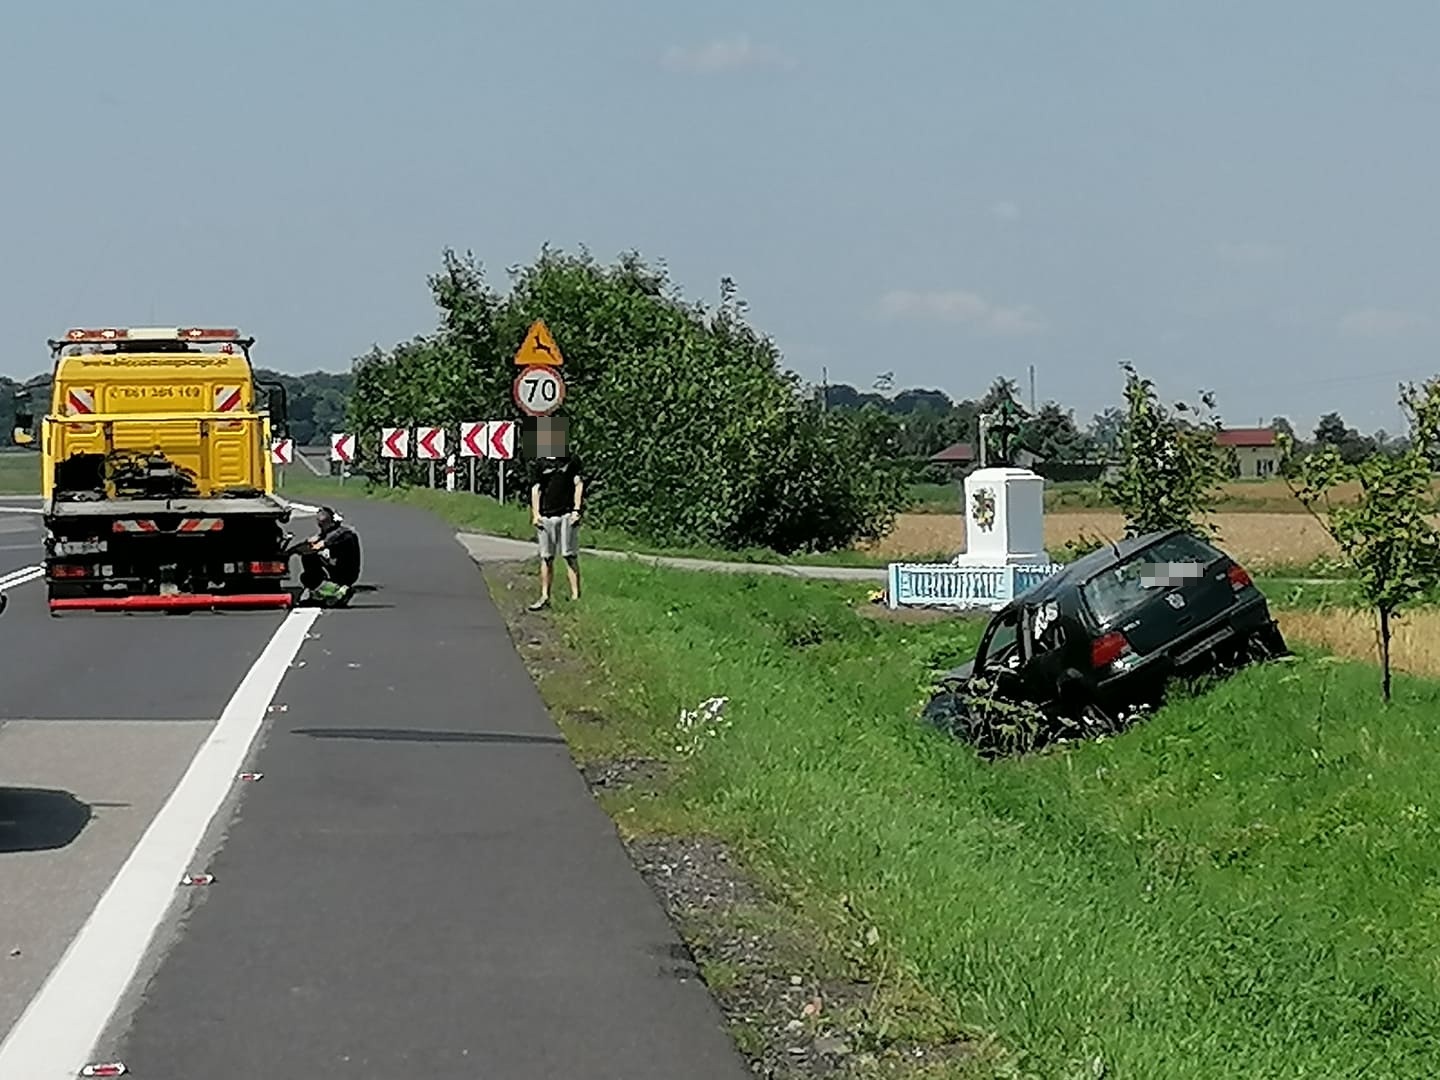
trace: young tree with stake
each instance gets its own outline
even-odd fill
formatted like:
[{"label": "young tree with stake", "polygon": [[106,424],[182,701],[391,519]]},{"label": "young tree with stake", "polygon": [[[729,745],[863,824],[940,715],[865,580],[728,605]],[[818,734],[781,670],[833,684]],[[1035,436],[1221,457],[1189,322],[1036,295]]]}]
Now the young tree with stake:
[{"label": "young tree with stake", "polygon": [[[1404,607],[1422,598],[1440,583],[1440,535],[1428,520],[1440,507],[1432,486],[1431,458],[1440,436],[1440,378],[1433,378],[1417,389],[1413,384],[1401,385],[1401,404],[1409,422],[1411,435],[1408,447],[1401,453],[1372,453],[1357,462],[1346,462],[1337,446],[1324,445],[1300,459],[1294,459],[1294,437],[1282,434],[1281,443],[1289,467],[1284,470],[1287,484],[1335,540],[1377,618],[1377,635],[1382,668],[1382,697],[1388,703],[1391,698],[1391,644],[1393,623]],[[1346,482],[1355,482],[1360,490],[1353,504],[1337,504],[1330,499],[1335,489]]]}]

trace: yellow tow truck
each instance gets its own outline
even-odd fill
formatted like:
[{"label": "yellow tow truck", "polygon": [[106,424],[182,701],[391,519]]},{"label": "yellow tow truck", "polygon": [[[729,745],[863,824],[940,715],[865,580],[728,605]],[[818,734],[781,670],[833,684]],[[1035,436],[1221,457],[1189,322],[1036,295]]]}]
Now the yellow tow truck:
[{"label": "yellow tow truck", "polygon": [[284,387],[256,382],[249,353],[255,341],[234,329],[192,328],[73,329],[49,343],[54,367],[48,381],[48,407],[37,435],[29,387],[18,397],[14,442],[40,450],[46,536],[45,578],[51,614],[72,610],[186,610],[231,608],[289,608],[293,598],[287,584],[290,504],[276,494],[271,457],[272,438],[284,435],[287,408]]}]

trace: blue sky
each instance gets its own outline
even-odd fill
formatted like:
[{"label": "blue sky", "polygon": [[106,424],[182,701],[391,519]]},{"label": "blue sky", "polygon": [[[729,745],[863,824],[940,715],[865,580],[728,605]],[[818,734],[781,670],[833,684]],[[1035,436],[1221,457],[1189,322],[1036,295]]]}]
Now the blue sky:
[{"label": "blue sky", "polygon": [[257,360],[288,371],[346,367],[354,355],[432,328],[436,317],[424,282],[446,245],[475,249],[497,281],[547,242],[609,258],[628,247],[665,262],[688,295],[714,299],[722,274],[736,278],[756,320],[804,377],[869,385],[878,373],[965,397],[1004,373],[1075,409],[1079,421],[1120,399],[1119,358],[1130,357],[1172,397],[1210,386],[1233,425],[1287,413],[1303,430],[1332,408],[1363,429],[1399,430],[1395,383],[1440,372],[1438,295],[1440,150],[1430,134],[1440,99],[1440,7],[1416,2],[1122,3],[678,3],[673,0],[378,3],[32,2],[7,7],[0,57],[5,206],[0,282],[0,373],[26,376],[47,366],[44,340],[70,326],[163,323],[239,325],[258,338]]}]

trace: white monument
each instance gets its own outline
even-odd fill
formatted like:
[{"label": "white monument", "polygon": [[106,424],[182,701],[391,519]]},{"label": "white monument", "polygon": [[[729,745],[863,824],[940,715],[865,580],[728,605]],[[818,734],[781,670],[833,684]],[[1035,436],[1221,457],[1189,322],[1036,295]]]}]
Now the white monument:
[{"label": "white monument", "polygon": [[1028,469],[1005,466],[977,469],[964,480],[965,550],[954,558],[953,563],[961,566],[994,567],[1051,565],[1051,558],[1045,550],[1043,524],[1044,478]]}]

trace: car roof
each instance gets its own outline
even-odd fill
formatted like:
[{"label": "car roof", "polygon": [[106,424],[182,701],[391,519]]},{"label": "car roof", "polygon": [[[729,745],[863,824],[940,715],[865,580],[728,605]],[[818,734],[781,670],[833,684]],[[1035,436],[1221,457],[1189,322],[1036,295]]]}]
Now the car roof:
[{"label": "car roof", "polygon": [[1006,605],[1004,611],[1022,604],[1027,606],[1047,601],[1126,560],[1135,554],[1171,536],[1188,532],[1183,528],[1170,528],[1119,540],[1088,553],[1068,564],[1061,570],[1040,581]]}]

